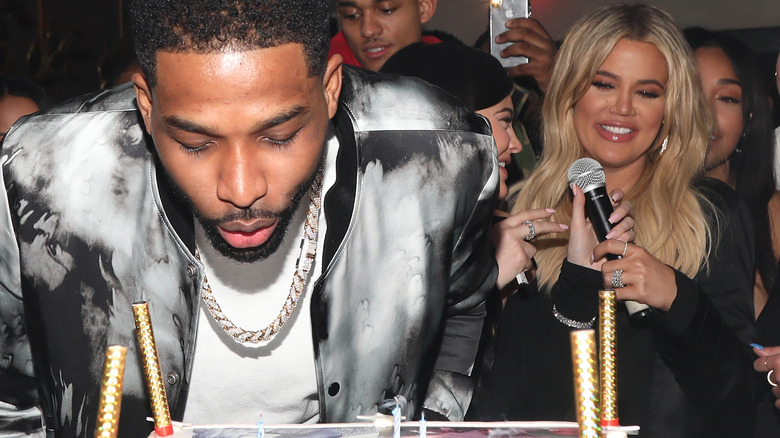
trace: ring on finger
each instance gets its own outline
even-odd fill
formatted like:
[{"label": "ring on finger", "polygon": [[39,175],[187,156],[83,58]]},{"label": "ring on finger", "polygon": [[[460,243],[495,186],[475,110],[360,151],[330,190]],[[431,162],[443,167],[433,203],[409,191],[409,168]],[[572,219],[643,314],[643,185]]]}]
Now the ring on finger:
[{"label": "ring on finger", "polygon": [[535,238],[536,234],[536,231],[535,226],[532,221],[527,220],[522,223],[527,226],[529,230],[529,234],[523,238],[525,241],[529,241]]},{"label": "ring on finger", "polygon": [[621,258],[625,257],[628,247],[628,242],[624,242],[625,246],[624,245],[624,249],[621,255]]},{"label": "ring on finger", "polygon": [[779,385],[771,379],[773,372],[775,370],[771,369],[768,372],[766,377],[768,382],[771,386],[776,387]]},{"label": "ring on finger", "polygon": [[622,276],[623,270],[621,269],[617,269],[612,272],[612,286],[616,289],[625,287],[625,285],[622,280]]}]

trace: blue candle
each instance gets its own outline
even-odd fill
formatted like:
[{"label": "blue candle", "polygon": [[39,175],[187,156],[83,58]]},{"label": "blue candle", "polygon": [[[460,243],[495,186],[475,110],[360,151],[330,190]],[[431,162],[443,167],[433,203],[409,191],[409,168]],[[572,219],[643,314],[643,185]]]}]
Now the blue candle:
[{"label": "blue candle", "polygon": [[393,418],[393,438],[400,438],[401,409],[397,404],[392,410]]},{"label": "blue candle", "polygon": [[424,417],[424,413],[421,413],[421,416],[419,428],[419,438],[427,438],[426,422]]},{"label": "blue candle", "polygon": [[263,418],[261,414],[259,421],[258,422],[258,427],[257,438],[265,438],[265,432]]}]

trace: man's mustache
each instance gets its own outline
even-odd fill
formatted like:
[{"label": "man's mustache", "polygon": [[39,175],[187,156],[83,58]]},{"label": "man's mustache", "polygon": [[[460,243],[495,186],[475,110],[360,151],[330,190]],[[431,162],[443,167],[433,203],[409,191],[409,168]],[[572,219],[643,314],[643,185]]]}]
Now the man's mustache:
[{"label": "man's mustache", "polygon": [[215,226],[235,221],[249,221],[260,218],[261,219],[278,219],[283,216],[283,211],[274,211],[262,209],[257,209],[247,208],[249,209],[244,209],[216,218],[200,217],[202,223]]}]

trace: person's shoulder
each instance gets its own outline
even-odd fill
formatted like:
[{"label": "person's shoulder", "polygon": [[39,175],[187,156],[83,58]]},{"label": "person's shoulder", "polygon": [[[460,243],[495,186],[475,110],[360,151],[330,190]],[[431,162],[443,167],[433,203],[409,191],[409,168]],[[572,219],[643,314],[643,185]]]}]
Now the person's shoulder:
[{"label": "person's shoulder", "polygon": [[341,101],[350,112],[361,130],[381,130],[397,128],[410,129],[440,129],[472,131],[481,134],[491,134],[484,120],[471,111],[449,93],[418,78],[375,72],[345,65]]},{"label": "person's shoulder", "polygon": [[115,111],[133,111],[136,109],[135,100],[136,96],[134,88],[131,83],[126,83],[113,88],[92,92],[87,94],[72,98],[52,107],[47,111],[42,114],[58,114],[84,112]]},{"label": "person's shoulder", "polygon": [[770,215],[778,215],[780,218],[780,191],[776,190],[771,197],[769,201],[769,207]]},{"label": "person's shoulder", "polygon": [[734,189],[724,182],[715,178],[705,177],[701,177],[694,180],[694,188],[707,200],[712,203],[721,210],[727,210],[742,203],[741,197]]},{"label": "person's shoulder", "polygon": [[753,230],[753,223],[747,203],[732,187],[720,180],[707,177],[701,177],[695,181],[694,185],[705,201],[702,205],[704,215],[709,223],[716,226],[713,230],[716,234],[721,234],[728,228],[728,234],[734,235],[737,229],[742,229],[752,236]]},{"label": "person's shoulder", "polygon": [[82,160],[85,152],[90,151],[90,157],[101,157],[99,151],[115,154],[124,153],[136,157],[147,157],[148,150],[142,122],[135,104],[135,91],[131,85],[123,85],[116,88],[101,91],[75,98],[52,107],[45,111],[26,116],[14,125],[5,138],[2,145],[2,153],[13,157],[13,166],[24,171],[30,171],[40,165],[40,161],[49,160],[52,166]]}]

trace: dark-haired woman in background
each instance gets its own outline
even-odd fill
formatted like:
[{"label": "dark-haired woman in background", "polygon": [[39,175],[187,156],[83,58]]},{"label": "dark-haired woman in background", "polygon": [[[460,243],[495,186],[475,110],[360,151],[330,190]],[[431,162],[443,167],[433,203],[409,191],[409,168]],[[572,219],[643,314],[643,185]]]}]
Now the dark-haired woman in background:
[{"label": "dark-haired woman in background", "polygon": [[759,65],[752,51],[744,43],[729,35],[700,28],[689,28],[684,32],[694,52],[699,69],[703,89],[716,117],[716,128],[710,137],[705,164],[705,175],[725,182],[735,189],[747,203],[755,223],[756,247],[756,281],[754,289],[755,315],[759,316],[768,298],[776,277],[780,250],[780,192],[776,192],[773,170],[774,154],[771,111]]},{"label": "dark-haired woman in background", "polygon": [[[759,345],[780,345],[780,297],[770,293],[776,281],[780,251],[780,192],[776,191],[773,169],[774,153],[771,111],[759,65],[752,51],[741,41],[729,35],[700,28],[688,28],[684,32],[696,58],[704,92],[710,103],[716,118],[716,127],[710,137],[705,165],[706,175],[724,181],[737,191],[748,206],[754,222],[756,253],[756,277],[754,287],[754,305],[757,318],[756,327]],[[780,436],[780,412],[773,406],[774,398],[770,392],[771,387],[767,381],[759,410],[754,437]],[[760,360],[758,371],[768,372],[771,365]]]}]

